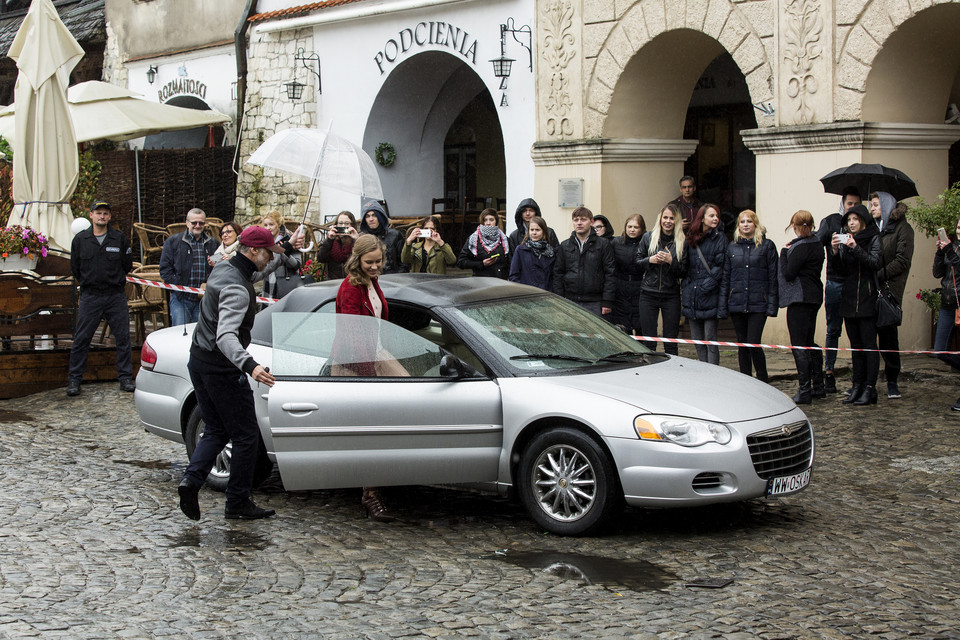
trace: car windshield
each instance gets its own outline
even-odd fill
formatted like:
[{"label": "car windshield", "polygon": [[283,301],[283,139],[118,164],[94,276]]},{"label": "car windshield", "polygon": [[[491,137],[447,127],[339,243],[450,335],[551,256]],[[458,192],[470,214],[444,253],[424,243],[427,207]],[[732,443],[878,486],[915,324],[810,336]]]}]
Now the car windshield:
[{"label": "car windshield", "polygon": [[282,312],[272,314],[273,351],[272,372],[275,376],[312,377],[440,377],[440,361],[444,353],[440,346],[395,324],[367,316],[324,313],[299,313]]},{"label": "car windshield", "polygon": [[515,370],[528,374],[556,370],[566,370],[622,362],[643,364],[650,350],[609,322],[560,297],[546,295],[541,297],[495,300],[452,310]]}]

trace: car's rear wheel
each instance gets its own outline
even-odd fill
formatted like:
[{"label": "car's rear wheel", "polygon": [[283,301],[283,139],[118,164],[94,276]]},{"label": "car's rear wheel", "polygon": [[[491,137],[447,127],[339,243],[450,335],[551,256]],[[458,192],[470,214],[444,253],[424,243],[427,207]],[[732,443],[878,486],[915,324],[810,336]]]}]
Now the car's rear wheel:
[{"label": "car's rear wheel", "polygon": [[557,427],[540,433],[526,446],[521,457],[518,481],[521,499],[532,518],[546,530],[559,535],[586,535],[600,531],[622,507],[623,499],[615,469],[607,453],[593,440],[581,432],[569,427]]},{"label": "car's rear wheel", "polygon": [[[207,477],[206,483],[211,489],[222,492],[226,490],[229,478],[232,453],[232,443],[228,443],[217,457],[213,467]],[[191,459],[204,430],[204,423],[198,406],[194,406],[188,418],[184,434],[185,445],[188,459]],[[263,441],[259,438],[259,451],[253,481],[254,489],[262,484],[271,473],[273,465],[268,456]]]}]

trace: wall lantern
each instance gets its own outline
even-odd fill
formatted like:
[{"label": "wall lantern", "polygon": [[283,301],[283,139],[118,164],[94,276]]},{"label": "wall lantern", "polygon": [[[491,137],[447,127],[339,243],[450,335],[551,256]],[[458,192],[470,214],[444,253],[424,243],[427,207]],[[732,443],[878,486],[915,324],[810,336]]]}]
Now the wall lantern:
[{"label": "wall lantern", "polygon": [[158,70],[158,67],[154,65],[150,65],[146,73],[147,79],[149,84],[154,84]]},{"label": "wall lantern", "polygon": [[[299,100],[302,96],[303,88],[307,85],[297,82],[296,77],[296,65],[298,62],[302,63],[303,67],[312,73],[317,76],[317,95],[322,93],[319,55],[316,53],[307,54],[304,48],[299,48],[294,57],[294,79],[290,82],[283,85],[286,89],[288,98],[292,100]],[[315,62],[316,68],[313,67]]]},{"label": "wall lantern", "polygon": [[[512,64],[515,60],[506,57],[505,51],[506,43],[506,33],[510,32],[516,42],[528,51],[529,67],[529,71],[533,72],[532,59],[532,31],[530,25],[525,25],[519,28],[515,27],[514,19],[512,17],[507,19],[506,23],[500,25],[501,56],[498,58],[490,60],[494,68],[494,75],[502,79],[500,89],[506,89],[506,79],[510,76]],[[522,39],[517,34],[521,35]]]}]

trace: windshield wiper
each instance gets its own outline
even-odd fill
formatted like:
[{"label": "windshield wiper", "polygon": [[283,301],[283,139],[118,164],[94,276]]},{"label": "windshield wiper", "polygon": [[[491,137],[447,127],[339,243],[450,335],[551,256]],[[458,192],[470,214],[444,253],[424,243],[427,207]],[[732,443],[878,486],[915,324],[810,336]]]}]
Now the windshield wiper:
[{"label": "windshield wiper", "polygon": [[550,359],[556,359],[587,363],[593,363],[594,361],[590,359],[572,355],[564,354],[523,354],[509,357],[510,360],[527,360]]},{"label": "windshield wiper", "polygon": [[647,354],[641,352],[627,351],[622,351],[616,353],[610,354],[597,359],[596,362],[615,362],[624,361],[620,358],[633,357],[639,357],[646,364],[648,363],[647,358]]}]

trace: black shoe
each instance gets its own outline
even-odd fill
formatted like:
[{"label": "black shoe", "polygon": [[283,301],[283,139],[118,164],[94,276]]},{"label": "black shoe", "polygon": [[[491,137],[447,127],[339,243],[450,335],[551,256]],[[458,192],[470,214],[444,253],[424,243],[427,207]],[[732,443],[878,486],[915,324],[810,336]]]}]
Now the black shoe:
[{"label": "black shoe", "polygon": [[837,393],[836,381],[835,377],[833,373],[825,373],[824,378],[824,389],[826,393]]},{"label": "black shoe", "polygon": [[183,478],[178,487],[178,492],[180,500],[179,506],[182,512],[190,519],[196,521],[200,520],[201,514],[198,499],[199,487],[195,487],[187,478]]},{"label": "black shoe", "polygon": [[365,491],[362,496],[361,500],[361,504],[366,510],[369,516],[374,520],[380,522],[391,522],[396,519],[391,515],[383,502],[382,497],[378,491]]},{"label": "black shoe", "polygon": [[235,519],[250,520],[266,518],[272,516],[276,513],[274,509],[265,509],[259,507],[249,498],[237,508],[231,509],[225,507],[224,515],[226,519]]},{"label": "black shoe", "polygon": [[847,394],[847,396],[843,399],[842,404],[851,404],[859,398],[863,393],[865,385],[854,385]]},{"label": "black shoe", "polygon": [[877,405],[877,395],[875,387],[869,385],[864,387],[863,391],[858,398],[851,403],[855,406],[862,406],[870,404]]},{"label": "black shoe", "polygon": [[121,390],[125,392],[134,392],[136,387],[134,381],[131,379],[125,379],[120,381],[119,385]]},{"label": "black shoe", "polygon": [[799,391],[792,399],[798,405],[807,405],[812,403],[812,398],[811,387],[808,382],[805,386],[801,384]]},{"label": "black shoe", "polygon": [[960,411],[960,399],[958,399],[956,403],[951,407],[953,411]]},{"label": "black shoe", "polygon": [[70,381],[69,380],[66,392],[66,396],[78,396],[81,392],[80,382]]},{"label": "black shoe", "polygon": [[898,384],[895,382],[888,382],[887,387],[887,395],[888,399],[898,399],[903,398],[898,388]]}]

